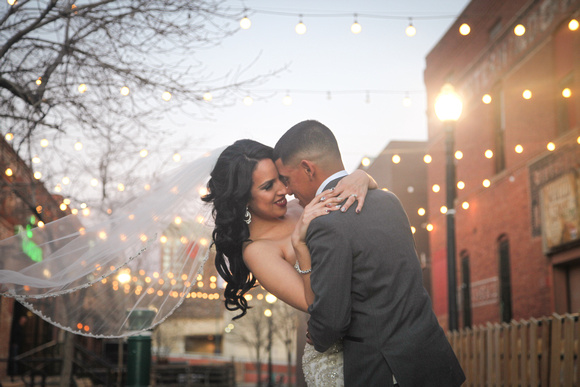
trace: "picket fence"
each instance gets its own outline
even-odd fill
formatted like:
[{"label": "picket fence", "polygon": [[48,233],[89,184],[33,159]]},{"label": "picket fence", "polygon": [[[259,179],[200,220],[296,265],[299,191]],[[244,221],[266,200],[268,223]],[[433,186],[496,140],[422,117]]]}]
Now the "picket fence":
[{"label": "picket fence", "polygon": [[580,386],[580,323],[578,314],[561,315],[555,314],[550,317],[517,321],[509,323],[493,324],[489,323],[485,326],[474,327],[448,333],[448,338],[467,376],[464,386],[519,386],[523,387],[528,386],[563,386],[567,387]]}]

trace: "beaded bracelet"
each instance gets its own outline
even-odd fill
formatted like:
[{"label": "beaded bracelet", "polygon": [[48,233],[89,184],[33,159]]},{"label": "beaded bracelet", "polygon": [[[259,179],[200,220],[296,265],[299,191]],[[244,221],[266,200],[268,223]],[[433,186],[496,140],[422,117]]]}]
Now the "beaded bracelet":
[{"label": "beaded bracelet", "polygon": [[297,260],[294,266],[294,267],[299,274],[307,274],[311,272],[312,270],[312,268],[305,270],[301,270],[299,264]]}]

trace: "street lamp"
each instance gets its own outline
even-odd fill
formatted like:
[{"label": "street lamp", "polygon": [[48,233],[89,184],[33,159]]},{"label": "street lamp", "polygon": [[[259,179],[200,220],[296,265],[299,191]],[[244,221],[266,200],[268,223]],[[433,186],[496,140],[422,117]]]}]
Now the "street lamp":
[{"label": "street lamp", "polygon": [[[267,387],[274,387],[273,373],[272,356],[272,338],[273,318],[271,309],[265,309],[264,313],[268,319],[268,382]],[[270,293],[268,293],[265,297],[266,302],[272,305],[273,310],[273,305],[277,300],[276,296]]]},{"label": "street lamp", "polygon": [[440,93],[435,100],[435,112],[437,116],[443,123],[445,131],[446,140],[445,144],[446,162],[446,204],[447,210],[446,214],[447,232],[447,263],[448,285],[448,306],[449,310],[448,317],[448,327],[450,331],[458,330],[458,317],[456,287],[456,263],[455,218],[455,203],[456,195],[454,154],[454,138],[455,124],[461,115],[462,107],[462,103],[451,84],[446,83],[442,88]]}]

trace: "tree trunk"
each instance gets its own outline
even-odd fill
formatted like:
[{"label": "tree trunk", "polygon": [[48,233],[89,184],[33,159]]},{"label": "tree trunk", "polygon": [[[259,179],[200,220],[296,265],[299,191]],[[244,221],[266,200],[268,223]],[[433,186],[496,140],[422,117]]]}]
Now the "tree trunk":
[{"label": "tree trunk", "polygon": [[63,359],[60,377],[60,387],[67,387],[71,385],[73,364],[74,348],[75,335],[67,331],[64,331],[64,337],[62,357]]}]

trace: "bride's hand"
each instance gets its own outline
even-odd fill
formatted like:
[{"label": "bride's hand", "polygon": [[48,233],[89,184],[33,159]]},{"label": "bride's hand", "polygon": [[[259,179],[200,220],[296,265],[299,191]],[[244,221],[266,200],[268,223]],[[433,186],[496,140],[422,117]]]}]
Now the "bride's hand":
[{"label": "bride's hand", "polygon": [[293,246],[297,247],[305,243],[306,233],[309,225],[312,220],[318,217],[340,209],[340,204],[344,199],[339,197],[335,194],[335,190],[326,190],[318,195],[305,207],[297,223],[291,238]]},{"label": "bride's hand", "polygon": [[356,213],[360,213],[364,205],[366,195],[369,189],[374,189],[379,188],[373,178],[362,170],[357,170],[340,180],[333,192],[338,196],[346,200],[341,209],[342,212],[346,212],[351,205],[358,200],[358,204],[356,208]]}]

